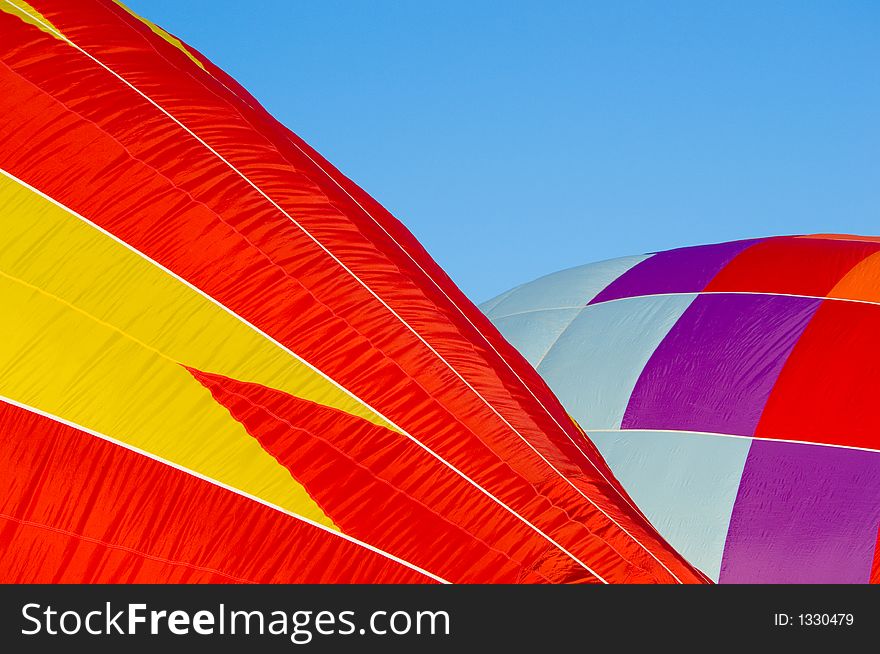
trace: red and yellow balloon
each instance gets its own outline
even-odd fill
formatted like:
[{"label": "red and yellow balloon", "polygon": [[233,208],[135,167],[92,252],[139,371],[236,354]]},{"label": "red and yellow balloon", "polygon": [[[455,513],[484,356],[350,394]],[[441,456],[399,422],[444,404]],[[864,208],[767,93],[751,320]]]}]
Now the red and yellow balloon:
[{"label": "red and yellow balloon", "polygon": [[529,365],[461,293],[407,230],[383,208],[263,109],[245,90],[194,49],[111,0],[0,0],[0,548],[0,582],[693,582],[705,579],[665,543],[629,499],[601,457]]}]

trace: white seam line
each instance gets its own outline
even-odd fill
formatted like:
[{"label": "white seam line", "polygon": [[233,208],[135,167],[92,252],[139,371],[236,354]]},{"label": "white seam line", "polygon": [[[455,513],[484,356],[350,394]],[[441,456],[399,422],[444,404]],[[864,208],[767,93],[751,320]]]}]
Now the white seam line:
[{"label": "white seam line", "polygon": [[739,295],[772,296],[824,300],[861,304],[876,305],[880,305],[880,302],[874,301],[849,298],[786,293],[763,291],[693,291],[689,292],[678,292],[652,293],[616,298],[592,303],[585,306],[596,306],[633,299],[656,297],[696,296],[705,295]]},{"label": "white seam line", "polygon": [[484,312],[487,318],[494,323],[494,321],[517,316],[548,311],[575,310],[582,310],[592,305],[586,304],[582,304],[584,305],[568,306],[544,307],[519,311],[503,315],[493,315],[489,312]]},{"label": "white seam line", "polygon": [[369,410],[467,482],[559,549],[603,583],[608,583],[601,576],[533,524],[447,461],[377,410],[310,363],[242,317],[194,285],[163,266],[127,243],[38,189],[19,179],[0,167],[0,173],[49,201],[147,261],[189,288],[303,364],[351,398]]},{"label": "white seam line", "polygon": [[2,395],[0,395],[0,401],[67,426],[108,442],[175,469],[274,510],[294,518],[333,535],[355,544],[444,584],[450,584],[450,582],[416,565],[406,561],[392,554],[342,532],[334,530],[304,516],[295,513],[255,496],[188,468],[184,467],[127,443],[60,417]]},{"label": "white seam line", "polygon": [[[195,139],[245,181],[295,225],[389,311],[396,318],[405,326],[440,360],[455,374],[541,458],[563,479],[656,560],[680,583],[679,579],[649,550],[645,547],[555,468],[484,398],[415,330],[389,305],[328,249],[251,180],[170,113],[128,81],[75,43],[52,26],[47,24],[9,0],[4,1],[46,27],[59,37],[117,78],[160,111]],[[483,488],[482,491],[519,518],[595,576],[606,583],[604,579],[560,545]],[[592,464],[616,493],[621,495],[608,481],[597,467]],[[464,478],[470,480],[446,461],[444,462]],[[425,449],[433,454],[429,449],[407,434],[411,438]],[[580,449],[575,442],[563,429],[567,437]],[[402,429],[394,425],[397,429],[404,433]],[[390,424],[394,423],[386,418]],[[434,454],[441,461],[440,457]]]},{"label": "white seam line", "polygon": [[497,316],[486,314],[490,321],[502,320],[506,318],[549,311],[554,311],[583,309],[621,301],[657,297],[668,297],[710,295],[741,295],[774,296],[835,301],[880,306],[880,301],[867,300],[830,296],[822,296],[754,291],[698,291],[684,292],[649,293],[609,299],[578,306],[561,306],[530,309]]},{"label": "white seam line", "polygon": [[611,429],[592,429],[584,428],[587,433],[619,433],[623,434],[644,432],[649,433],[680,434],[731,438],[742,439],[759,442],[764,441],[825,447],[846,449],[880,454],[880,449],[869,448],[832,443],[816,442],[770,437],[754,436],[717,432],[710,432],[689,430],[641,428]]}]

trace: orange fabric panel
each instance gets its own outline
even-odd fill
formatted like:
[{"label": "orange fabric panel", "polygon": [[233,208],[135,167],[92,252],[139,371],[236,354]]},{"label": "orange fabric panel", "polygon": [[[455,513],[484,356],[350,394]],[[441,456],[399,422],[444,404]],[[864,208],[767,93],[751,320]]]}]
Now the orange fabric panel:
[{"label": "orange fabric panel", "polygon": [[875,253],[862,260],[834,286],[828,294],[829,297],[880,303],[880,253]]}]

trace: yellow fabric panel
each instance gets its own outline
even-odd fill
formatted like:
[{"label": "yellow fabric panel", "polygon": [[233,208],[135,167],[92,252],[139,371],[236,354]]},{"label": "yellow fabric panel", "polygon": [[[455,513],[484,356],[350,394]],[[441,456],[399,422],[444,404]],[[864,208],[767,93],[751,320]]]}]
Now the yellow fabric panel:
[{"label": "yellow fabric panel", "polygon": [[58,39],[58,35],[46,27],[47,25],[54,29],[59,33],[61,32],[53,25],[39,12],[26,2],[22,0],[0,0],[0,10],[16,16],[27,23],[35,26],[46,33]]},{"label": "yellow fabric panel", "polygon": [[203,70],[207,72],[204,66],[181,41],[154,23],[134,12],[119,0],[114,0],[117,4],[127,12],[148,26],[154,33],[181,51],[192,61]]},{"label": "yellow fabric panel", "polygon": [[384,424],[374,414],[278,346],[176,278],[81,219],[4,174],[0,179],[0,394],[117,439],[333,528],[333,524],[299,484],[180,364],[268,386]]},{"label": "yellow fabric panel", "polygon": [[301,398],[341,410],[386,427],[387,423],[363,405],[268,339],[162,269],[79,218],[5,175],[0,176],[0,270],[48,292],[154,349],[176,362],[205,371],[278,389]]},{"label": "yellow fabric panel", "polygon": [[0,394],[107,435],[333,528],[332,523],[290,473],[259,445],[231,415],[180,364],[38,288],[0,271],[0,390]]}]

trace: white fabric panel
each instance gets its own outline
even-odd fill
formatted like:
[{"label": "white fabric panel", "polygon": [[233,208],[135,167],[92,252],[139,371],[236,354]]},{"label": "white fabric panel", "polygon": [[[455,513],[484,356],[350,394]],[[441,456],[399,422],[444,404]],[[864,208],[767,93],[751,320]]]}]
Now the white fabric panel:
[{"label": "white fabric panel", "polygon": [[[635,384],[652,353],[697,295],[680,295],[629,298],[585,307],[558,339],[536,368],[572,416],[586,429],[614,429],[619,428]],[[532,335],[519,332],[511,343],[518,348],[528,347]]]},{"label": "white fabric panel", "polygon": [[547,308],[572,308],[584,306],[609,284],[631,268],[651,255],[640,255],[619,258],[585,265],[561,271],[545,276],[507,292],[482,304],[480,308],[492,320],[513,314]]},{"label": "white fabric panel", "polygon": [[494,315],[493,311],[496,306],[512,294],[518,291],[523,286],[521,285],[498,295],[491,299],[479,305],[479,307],[484,314],[490,317]]},{"label": "white fabric panel", "polygon": [[481,306],[503,335],[534,365],[575,419],[583,426],[609,464],[614,473],[662,535],[690,561],[717,582],[728,528],[751,439],[674,432],[618,431],[635,384],[652,354],[695,298],[697,294],[628,298],[589,306],[585,305],[614,280],[650,254],[587,265],[550,275],[502,294]]},{"label": "white fabric panel", "polygon": [[606,433],[587,432],[637,505],[669,543],[689,561],[714,580],[718,580],[729,523],[752,439],[676,432],[631,431]]},{"label": "white fabric panel", "polygon": [[534,366],[544,357],[548,350],[581,311],[578,307],[571,309],[551,309],[534,311],[493,319],[494,324],[511,344]]}]

